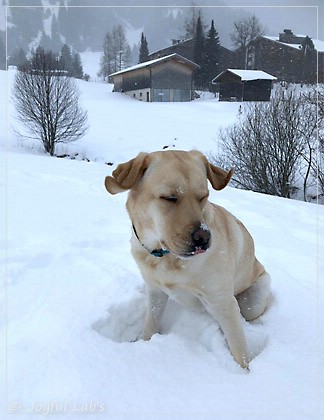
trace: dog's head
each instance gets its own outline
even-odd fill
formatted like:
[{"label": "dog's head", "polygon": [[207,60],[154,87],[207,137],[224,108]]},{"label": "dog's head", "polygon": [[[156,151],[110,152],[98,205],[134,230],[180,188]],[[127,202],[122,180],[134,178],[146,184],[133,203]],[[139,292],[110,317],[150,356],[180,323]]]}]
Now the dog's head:
[{"label": "dog's head", "polygon": [[111,176],[107,176],[105,180],[105,187],[109,193],[116,194],[128,190],[130,191],[127,202],[127,209],[141,241],[147,248],[154,249],[161,247],[180,257],[188,257],[205,252],[211,244],[211,234],[205,221],[205,211],[207,206],[209,193],[207,180],[209,180],[214,189],[221,190],[227,185],[234,171],[227,172],[209,163],[205,156],[197,151],[186,152],[182,151],[164,151],[166,152],[141,153],[135,158],[118,166]]}]

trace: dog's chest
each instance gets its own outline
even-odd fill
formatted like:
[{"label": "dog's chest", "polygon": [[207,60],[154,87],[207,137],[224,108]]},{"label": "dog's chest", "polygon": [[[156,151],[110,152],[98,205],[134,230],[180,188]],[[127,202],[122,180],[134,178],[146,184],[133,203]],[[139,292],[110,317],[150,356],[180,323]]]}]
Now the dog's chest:
[{"label": "dog's chest", "polygon": [[153,286],[161,289],[171,297],[175,298],[177,296],[181,294],[197,294],[198,290],[199,276],[197,272],[197,268],[189,261],[178,259],[165,258],[165,260],[159,262],[151,268],[145,277],[144,280],[148,281]]}]

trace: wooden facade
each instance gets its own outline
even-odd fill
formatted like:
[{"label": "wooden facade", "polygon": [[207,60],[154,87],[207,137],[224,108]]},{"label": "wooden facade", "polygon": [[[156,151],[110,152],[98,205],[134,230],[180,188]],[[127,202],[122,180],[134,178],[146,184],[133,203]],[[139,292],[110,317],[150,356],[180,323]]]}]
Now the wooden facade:
[{"label": "wooden facade", "polygon": [[272,83],[276,78],[262,71],[228,69],[213,79],[212,84],[217,86],[220,101],[269,101],[271,93]]},{"label": "wooden facade", "polygon": [[242,48],[236,51],[236,58],[235,67],[250,69],[250,70],[259,69],[274,75],[279,80],[291,83],[309,83],[324,82],[324,41],[312,40],[308,37],[295,35],[291,30],[287,29],[277,37],[262,36],[249,43],[246,49]]},{"label": "wooden facade", "polygon": [[[173,40],[173,45],[164,48],[154,52],[149,55],[150,60],[156,59],[175,53],[184,57],[191,61],[194,61],[194,39],[191,39],[185,40]],[[215,74],[219,73],[225,70],[225,69],[233,67],[235,60],[235,53],[232,51],[220,45],[219,48],[219,56],[218,61],[217,68],[215,68]]]},{"label": "wooden facade", "polygon": [[122,92],[136,99],[149,102],[173,102],[190,101],[192,98],[192,80],[193,70],[198,66],[189,60],[177,54],[173,54],[157,59],[148,61],[113,74],[111,75],[114,85],[114,92]]}]

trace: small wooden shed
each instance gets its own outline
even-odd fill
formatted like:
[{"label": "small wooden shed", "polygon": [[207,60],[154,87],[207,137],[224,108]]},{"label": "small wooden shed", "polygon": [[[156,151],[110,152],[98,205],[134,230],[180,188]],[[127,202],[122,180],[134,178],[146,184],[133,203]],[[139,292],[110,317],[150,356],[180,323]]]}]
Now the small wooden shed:
[{"label": "small wooden shed", "polygon": [[219,101],[269,101],[271,93],[272,83],[277,78],[261,70],[251,70],[227,69],[221,73],[212,80],[212,84],[216,85],[216,89],[219,93]]},{"label": "small wooden shed", "polygon": [[194,68],[200,67],[193,62],[177,54],[172,54],[167,56],[141,63],[110,75],[113,80],[114,86],[114,92],[122,92],[136,99],[148,102],[175,102],[190,101],[192,98],[192,81]]}]

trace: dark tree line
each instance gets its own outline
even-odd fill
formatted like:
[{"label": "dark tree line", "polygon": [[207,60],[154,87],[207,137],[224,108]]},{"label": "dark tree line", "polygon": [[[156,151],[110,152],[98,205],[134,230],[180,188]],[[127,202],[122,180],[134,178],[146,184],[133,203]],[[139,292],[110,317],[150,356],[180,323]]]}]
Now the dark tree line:
[{"label": "dark tree line", "polygon": [[69,76],[81,79],[84,77],[82,64],[80,54],[76,52],[72,52],[70,47],[66,44],[64,44],[61,50],[59,57],[59,62],[61,67],[67,71]]},{"label": "dark tree line", "polygon": [[194,81],[196,89],[204,89],[208,87],[212,79],[218,74],[218,70],[220,57],[220,42],[218,33],[214,25],[214,21],[212,20],[210,28],[206,36],[203,27],[202,17],[198,16],[194,41],[194,62],[200,66],[194,73]]},{"label": "dark tree line", "polygon": [[[59,53],[50,52],[56,61],[56,67],[60,68],[61,70],[65,70],[68,76],[77,78],[81,79],[84,77],[83,68],[81,60],[80,54],[74,51],[66,44],[64,44]],[[28,61],[26,52],[21,48],[17,48],[14,52],[12,56],[10,56],[8,60],[8,64],[16,66],[19,68],[23,67]],[[37,55],[40,50],[46,51],[43,47],[37,47],[36,51],[32,52],[32,56]]]},{"label": "dark tree line", "polygon": [[3,42],[0,36],[0,70],[5,70],[6,68],[6,50]]},{"label": "dark tree line", "polygon": [[147,39],[146,38],[144,35],[144,33],[142,33],[141,36],[140,46],[139,53],[139,63],[142,63],[148,61],[149,52]]}]

